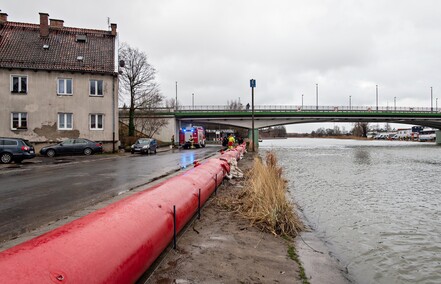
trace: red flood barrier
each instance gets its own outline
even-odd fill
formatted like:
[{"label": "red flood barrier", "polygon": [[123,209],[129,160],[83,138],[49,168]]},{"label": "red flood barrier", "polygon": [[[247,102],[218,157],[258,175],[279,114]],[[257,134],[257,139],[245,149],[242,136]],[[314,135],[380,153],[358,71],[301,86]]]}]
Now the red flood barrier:
[{"label": "red flood barrier", "polygon": [[[157,258],[173,239],[174,224],[178,233],[198,210],[198,204],[202,205],[221,183],[230,168],[226,161],[213,158],[182,174],[171,178],[146,190],[135,194],[49,232],[0,253],[0,283],[131,283],[137,280]],[[176,209],[176,225],[173,219],[173,205]]]}]

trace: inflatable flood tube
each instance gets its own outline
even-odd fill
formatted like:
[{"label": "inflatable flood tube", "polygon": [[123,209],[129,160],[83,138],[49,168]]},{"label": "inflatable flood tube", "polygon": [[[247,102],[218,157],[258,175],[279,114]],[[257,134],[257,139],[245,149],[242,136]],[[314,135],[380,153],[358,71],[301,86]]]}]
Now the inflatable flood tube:
[{"label": "inflatable flood tube", "polygon": [[200,188],[201,207],[221,182],[229,170],[229,165],[223,160],[212,158],[190,170],[143,191],[135,194],[49,232],[0,253],[0,283],[133,283],[143,274],[173,239],[173,205],[176,209],[176,227],[178,233],[197,211]]}]

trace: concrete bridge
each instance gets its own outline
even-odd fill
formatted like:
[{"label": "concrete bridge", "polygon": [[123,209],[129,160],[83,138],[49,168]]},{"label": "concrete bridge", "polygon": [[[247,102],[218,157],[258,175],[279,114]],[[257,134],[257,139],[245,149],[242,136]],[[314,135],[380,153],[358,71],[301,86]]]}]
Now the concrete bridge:
[{"label": "concrete bridge", "polygon": [[[314,106],[282,105],[262,105],[254,106],[254,112],[249,109],[231,109],[225,105],[220,105],[216,106],[178,106],[178,108],[157,108],[149,111],[137,110],[136,116],[140,119],[151,119],[155,117],[167,118],[169,121],[167,128],[162,130],[157,139],[168,141],[172,135],[178,136],[179,128],[202,123],[211,123],[245,128],[251,130],[252,126],[252,118],[254,113],[254,123],[256,129],[272,126],[305,123],[328,122],[345,122],[396,123],[425,126],[437,129],[441,129],[441,109],[435,108],[411,107],[383,107],[361,106]],[[120,120],[124,120],[128,119],[128,111],[124,110],[120,110]]]}]

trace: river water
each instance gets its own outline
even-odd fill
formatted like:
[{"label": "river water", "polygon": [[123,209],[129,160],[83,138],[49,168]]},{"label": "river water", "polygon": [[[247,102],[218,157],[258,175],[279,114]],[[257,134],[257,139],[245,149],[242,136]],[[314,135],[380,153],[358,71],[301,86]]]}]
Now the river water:
[{"label": "river water", "polygon": [[308,223],[325,243],[332,254],[348,272],[348,278],[356,283],[441,283],[441,147],[431,143],[388,141],[371,141],[324,139],[293,138],[282,140],[264,140],[260,145],[260,153],[270,149],[276,153],[288,184],[290,193],[303,212]]}]

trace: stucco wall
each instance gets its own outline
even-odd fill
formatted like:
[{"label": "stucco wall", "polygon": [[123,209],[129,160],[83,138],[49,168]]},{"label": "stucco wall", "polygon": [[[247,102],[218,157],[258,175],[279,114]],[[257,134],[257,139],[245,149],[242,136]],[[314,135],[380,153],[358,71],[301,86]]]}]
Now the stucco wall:
[{"label": "stucco wall", "polygon": [[[118,97],[118,87],[117,79],[110,75],[98,75],[75,73],[1,69],[0,74],[0,136],[25,138],[33,142],[42,142],[47,143],[72,138],[80,137],[111,144],[113,137],[113,131],[115,131],[115,139],[118,139],[117,109]],[[11,75],[26,75],[28,79],[28,89],[27,94],[11,94]],[[27,112],[28,129],[20,130],[11,130],[11,112]],[[63,96],[57,95],[57,78],[71,78],[73,82],[73,96]],[[73,113],[73,130],[58,130],[58,113]],[[89,96],[89,83],[90,79],[103,80],[103,96]],[[89,114],[104,114],[103,130],[90,130],[89,123]]]}]

